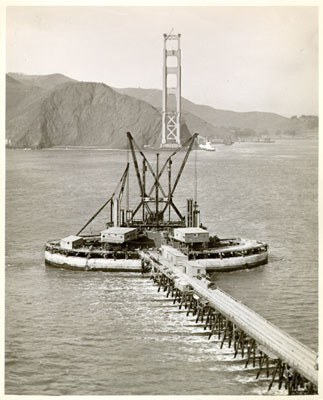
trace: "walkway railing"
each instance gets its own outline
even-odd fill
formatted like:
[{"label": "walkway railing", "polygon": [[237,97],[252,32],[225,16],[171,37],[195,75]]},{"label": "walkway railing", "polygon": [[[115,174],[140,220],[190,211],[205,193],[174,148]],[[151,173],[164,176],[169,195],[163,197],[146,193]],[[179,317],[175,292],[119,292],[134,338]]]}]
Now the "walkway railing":
[{"label": "walkway railing", "polygon": [[262,317],[251,309],[217,287],[204,277],[193,277],[186,274],[180,266],[176,267],[156,252],[149,252],[141,255],[151,264],[151,277],[158,287],[158,291],[163,289],[168,297],[174,297],[174,304],[178,303],[180,310],[183,306],[187,311],[188,316],[191,312],[196,318],[196,322],[204,322],[204,329],[209,331],[209,339],[215,334],[221,341],[221,349],[225,343],[234,348],[234,359],[239,355],[246,360],[245,367],[252,361],[253,367],[259,366],[256,377],[258,379],[261,373],[266,373],[267,377],[271,377],[268,389],[276,382],[279,388],[285,387],[289,394],[317,394],[318,374],[317,354],[307,347]]}]

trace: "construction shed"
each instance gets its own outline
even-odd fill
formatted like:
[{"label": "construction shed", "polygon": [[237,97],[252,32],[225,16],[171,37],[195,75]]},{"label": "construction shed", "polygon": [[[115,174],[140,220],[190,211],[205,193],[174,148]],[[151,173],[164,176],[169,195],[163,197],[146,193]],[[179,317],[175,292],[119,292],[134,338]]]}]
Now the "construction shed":
[{"label": "construction shed", "polygon": [[132,240],[136,239],[138,236],[137,229],[135,228],[123,227],[112,227],[101,231],[101,242],[111,243],[115,243],[119,244]]},{"label": "construction shed", "polygon": [[77,248],[83,245],[83,238],[78,236],[72,235],[69,236],[64,238],[63,237],[60,241],[60,247],[64,249],[72,249]]},{"label": "construction shed", "polygon": [[186,272],[189,276],[196,277],[199,275],[205,275],[206,273],[206,267],[198,264],[199,263],[193,264],[195,263],[187,263],[186,266]]},{"label": "construction shed", "polygon": [[[161,248],[162,252],[162,256],[173,264],[173,265],[178,267],[183,265],[184,262],[188,261],[188,257],[184,254],[178,250],[170,246],[164,245],[163,244]],[[185,271],[186,270],[182,271],[185,272]]]},{"label": "construction shed", "polygon": [[185,228],[175,228],[174,231],[174,239],[184,243],[204,243],[209,241],[209,232],[201,228],[195,227],[189,227]]}]

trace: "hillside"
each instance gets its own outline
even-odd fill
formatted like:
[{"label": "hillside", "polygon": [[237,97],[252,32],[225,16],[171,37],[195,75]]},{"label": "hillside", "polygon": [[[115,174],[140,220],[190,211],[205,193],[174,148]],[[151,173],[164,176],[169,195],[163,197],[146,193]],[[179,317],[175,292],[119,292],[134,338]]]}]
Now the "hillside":
[{"label": "hillside", "polygon": [[160,141],[161,123],[160,113],[148,103],[116,92],[107,85],[98,83],[85,83],[74,81],[51,86],[43,83],[41,87],[15,80],[12,76],[7,76],[7,114],[6,133],[12,147],[25,147],[38,148],[56,146],[87,146],[106,146],[112,148],[119,148],[126,147],[126,132],[130,130],[139,145],[150,144],[154,145]]},{"label": "hillside", "polygon": [[40,88],[40,87],[22,83],[14,79],[10,76],[6,76],[6,118],[7,122],[23,113],[25,109],[31,107],[32,104],[36,103],[42,99],[48,93],[45,89]]},{"label": "hillside", "polygon": [[[57,146],[99,146],[113,148],[126,148],[126,131],[131,132],[140,146],[146,145],[159,146],[161,139],[161,110],[162,92],[157,89],[114,89],[102,83],[80,82],[59,74],[38,76],[11,73],[6,75],[6,138],[11,147],[23,147],[39,148]],[[260,136],[295,136],[309,132],[317,131],[317,116],[306,116],[287,118],[276,114],[259,112],[241,113],[223,110],[218,110],[208,106],[195,104],[182,97],[182,141],[197,131],[202,136],[211,139],[240,138]]]},{"label": "hillside", "polygon": [[6,75],[21,83],[26,84],[32,86],[36,86],[45,89],[52,89],[56,87],[61,84],[64,84],[70,82],[77,82],[77,81],[64,75],[59,73],[47,75],[29,75],[17,73],[9,73]]},{"label": "hillside", "polygon": [[[194,119],[198,117],[201,124],[200,135],[212,138],[222,138],[228,136],[260,136],[264,135],[269,136],[276,136],[298,134],[303,134],[309,130],[317,130],[317,117],[313,116],[303,116],[299,118],[289,118],[276,114],[272,113],[252,111],[250,112],[238,112],[216,109],[209,106],[196,104],[182,97],[182,109],[185,121],[189,127],[194,124],[198,125],[198,121]],[[120,93],[129,95],[145,101],[149,103],[158,109],[162,108],[162,91],[157,89],[126,88],[122,89],[115,89]],[[206,131],[203,135],[203,127]]]}]

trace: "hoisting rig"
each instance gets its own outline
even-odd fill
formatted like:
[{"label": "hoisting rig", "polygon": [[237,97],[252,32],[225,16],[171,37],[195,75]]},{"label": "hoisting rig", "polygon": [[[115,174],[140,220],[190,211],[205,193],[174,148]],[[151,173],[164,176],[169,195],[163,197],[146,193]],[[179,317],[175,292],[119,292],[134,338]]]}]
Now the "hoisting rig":
[{"label": "hoisting rig", "polygon": [[[174,203],[174,194],[182,174],[190,153],[197,138],[198,134],[196,133],[183,144],[183,147],[188,146],[174,182],[172,182],[172,159],[182,148],[177,148],[168,156],[163,165],[159,165],[159,153],[156,154],[156,169],[154,170],[151,164],[143,152],[138,146],[130,132],[127,132],[128,142],[137,179],[140,196],[139,202],[134,209],[130,209],[128,203],[125,210],[121,205],[124,192],[127,187],[127,182],[129,178],[130,163],[128,162],[116,189],[113,194],[82,228],[77,234],[78,236],[110,202],[110,218],[107,223],[107,227],[115,226],[124,227],[135,227],[144,230],[168,231],[174,228],[187,227],[196,227],[200,226],[200,214],[197,203],[191,199],[187,199],[187,209],[186,216],[183,216]],[[162,176],[167,173],[167,190],[162,186],[161,181]],[[149,188],[147,183],[148,173],[152,183]],[[141,169],[140,169],[136,150],[141,158]],[[175,213],[175,218],[171,215]]]}]

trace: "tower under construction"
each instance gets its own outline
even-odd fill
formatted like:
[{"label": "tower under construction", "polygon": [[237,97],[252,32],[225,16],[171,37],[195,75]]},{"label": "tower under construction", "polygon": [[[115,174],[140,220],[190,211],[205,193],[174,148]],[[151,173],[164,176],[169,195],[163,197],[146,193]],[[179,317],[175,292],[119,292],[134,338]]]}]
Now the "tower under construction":
[{"label": "tower under construction", "polygon": [[166,148],[176,148],[181,146],[181,66],[181,57],[180,40],[181,34],[164,34],[163,65],[163,92],[162,115],[162,140],[161,147]]}]

